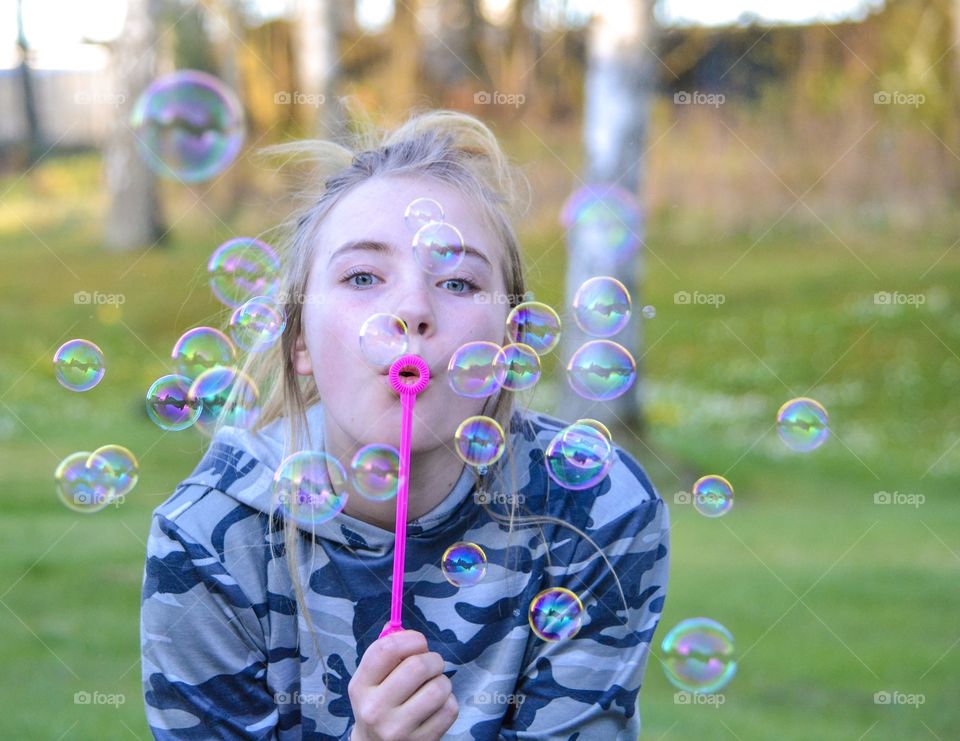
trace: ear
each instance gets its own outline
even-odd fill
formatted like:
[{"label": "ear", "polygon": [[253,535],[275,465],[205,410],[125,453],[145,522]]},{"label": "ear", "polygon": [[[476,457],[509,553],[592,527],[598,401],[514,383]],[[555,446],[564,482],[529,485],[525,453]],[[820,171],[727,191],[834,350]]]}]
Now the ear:
[{"label": "ear", "polygon": [[292,357],[294,370],[298,375],[313,376],[312,361],[301,331],[295,342]]}]

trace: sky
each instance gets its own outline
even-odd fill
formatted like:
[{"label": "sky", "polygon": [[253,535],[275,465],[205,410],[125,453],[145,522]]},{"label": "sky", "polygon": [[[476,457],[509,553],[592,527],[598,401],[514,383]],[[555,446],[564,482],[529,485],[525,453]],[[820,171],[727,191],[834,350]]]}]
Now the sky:
[{"label": "sky", "polygon": [[[126,0],[97,0],[87,3],[70,0],[23,0],[25,33],[34,52],[36,68],[63,69],[100,68],[106,52],[94,45],[80,43],[83,38],[104,41],[115,38],[121,30],[126,10]],[[859,20],[882,5],[883,0],[661,0],[657,12],[658,21],[666,25],[725,25],[749,16],[766,22],[801,23],[817,20],[830,21],[848,19]],[[16,64],[16,0],[0,0],[0,69],[8,69]],[[389,22],[392,6],[391,0],[357,0],[358,18],[363,26],[375,30]],[[283,15],[294,0],[256,0],[253,4],[264,18]],[[592,0],[566,0],[575,19],[582,20],[587,17]],[[510,0],[483,0],[489,13],[494,17],[501,16],[510,7]],[[560,8],[560,0],[543,0],[545,8]]]}]

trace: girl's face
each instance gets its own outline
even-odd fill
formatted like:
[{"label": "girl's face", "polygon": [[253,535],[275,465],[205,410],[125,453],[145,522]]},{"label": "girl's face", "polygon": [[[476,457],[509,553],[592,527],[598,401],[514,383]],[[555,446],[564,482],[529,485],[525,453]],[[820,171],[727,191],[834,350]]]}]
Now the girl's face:
[{"label": "girl's face", "polygon": [[[391,388],[386,368],[373,365],[360,350],[360,327],[373,313],[392,313],[406,322],[409,343],[407,352],[421,356],[430,368],[430,385],[416,399],[411,449],[420,452],[451,444],[457,427],[465,418],[493,409],[492,399],[465,398],[455,394],[447,383],[447,364],[453,352],[466,342],[482,340],[503,344],[506,333],[505,320],[509,311],[502,269],[502,249],[478,212],[456,189],[430,177],[388,176],[371,178],[348,192],[329,213],[320,228],[304,297],[302,332],[296,343],[294,363],[297,373],[314,377],[329,423],[334,423],[353,446],[377,442],[399,446],[401,407],[398,394]],[[415,260],[411,247],[415,229],[405,222],[404,213],[409,202],[422,197],[432,198],[443,206],[446,221],[461,230],[467,252],[457,269],[434,276],[424,271]]]}]

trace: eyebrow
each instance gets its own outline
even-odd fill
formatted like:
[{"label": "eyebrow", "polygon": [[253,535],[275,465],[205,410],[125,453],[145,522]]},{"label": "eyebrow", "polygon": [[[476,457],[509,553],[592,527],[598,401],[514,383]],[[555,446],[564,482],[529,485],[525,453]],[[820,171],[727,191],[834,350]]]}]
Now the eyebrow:
[{"label": "eyebrow", "polygon": [[[348,242],[342,245],[331,254],[328,263],[328,267],[338,257],[346,253],[354,251],[365,251],[383,254],[391,254],[396,250],[390,245],[381,241],[361,239]],[[466,256],[472,256],[481,260],[491,269],[493,267],[489,259],[481,251],[474,247],[469,245],[464,245],[464,251]]]}]

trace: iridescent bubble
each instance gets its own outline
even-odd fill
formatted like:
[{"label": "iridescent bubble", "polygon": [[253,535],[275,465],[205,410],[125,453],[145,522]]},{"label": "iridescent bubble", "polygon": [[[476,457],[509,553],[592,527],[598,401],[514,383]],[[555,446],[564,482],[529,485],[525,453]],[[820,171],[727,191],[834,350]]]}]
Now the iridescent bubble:
[{"label": "iridescent bubble", "polygon": [[529,624],[534,633],[544,641],[559,641],[572,638],[580,631],[583,615],[583,606],[579,597],[568,588],[554,587],[539,592],[531,601],[528,614]]},{"label": "iridescent bubble", "polygon": [[195,423],[198,429],[209,435],[213,434],[218,424],[248,429],[255,423],[260,414],[259,391],[253,381],[244,373],[235,368],[219,366],[203,372],[192,383],[188,393],[188,400],[192,403],[201,403],[201,412]]},{"label": "iridescent bubble", "polygon": [[827,412],[820,403],[810,398],[800,397],[787,402],[777,412],[777,428],[779,436],[788,447],[797,452],[810,452],[824,443],[829,435],[829,422]]},{"label": "iridescent bubble", "polygon": [[177,431],[185,429],[194,424],[201,412],[201,401],[189,399],[190,379],[185,376],[170,374],[160,378],[151,385],[146,395],[146,408],[148,416],[160,428],[169,431]]},{"label": "iridescent bubble", "polygon": [[486,416],[473,416],[464,420],[458,427],[455,434],[455,448],[457,453],[463,461],[469,465],[480,466],[488,466],[498,460],[505,450],[505,440],[503,430],[498,421]]},{"label": "iridescent bubble", "polygon": [[57,493],[62,503],[75,512],[90,513],[99,511],[106,507],[115,496],[114,482],[102,476],[101,471],[87,467],[91,452],[75,452],[62,460],[56,469],[54,475]]},{"label": "iridescent bubble", "polygon": [[541,372],[541,365],[539,356],[532,347],[523,343],[512,343],[503,347],[502,354],[505,371],[501,387],[511,391],[519,391],[528,389],[534,386],[540,378]]},{"label": "iridescent bubble", "polygon": [[399,461],[399,451],[391,445],[374,443],[361,447],[353,457],[350,464],[351,481],[354,489],[365,498],[375,501],[386,501],[396,496],[398,489]]},{"label": "iridescent bubble", "polygon": [[718,475],[708,475],[698,479],[692,489],[693,506],[696,510],[707,517],[718,517],[723,515],[732,508],[734,500],[734,494],[732,486],[728,480]]},{"label": "iridescent bubble", "polygon": [[580,423],[574,423],[557,432],[545,448],[545,460],[548,476],[565,489],[582,490],[594,486],[606,476],[615,461],[613,449],[609,439],[593,426]]},{"label": "iridescent bubble", "polygon": [[572,305],[576,322],[583,331],[592,336],[602,338],[610,337],[618,333],[628,323],[631,312],[631,299],[628,291],[621,281],[609,276],[597,276],[589,279],[582,284],[575,294]]},{"label": "iridescent bubble", "polygon": [[452,354],[448,363],[447,374],[448,382],[452,390],[459,395],[470,398],[482,398],[494,394],[500,387],[504,380],[506,370],[503,351],[496,343],[485,341],[466,342]]},{"label": "iridescent bubble", "polygon": [[314,525],[328,521],[342,511],[348,499],[347,475],[341,463],[334,457],[318,451],[301,451],[288,456],[278,467],[274,477],[274,488],[281,511],[299,524]]},{"label": "iridescent bubble", "polygon": [[641,215],[636,196],[616,184],[597,183],[583,186],[573,193],[564,204],[561,213],[561,223],[570,233],[570,239],[578,244],[584,251],[610,257],[620,263],[629,262],[640,245]]},{"label": "iridescent bubble", "polygon": [[277,293],[280,285],[280,262],[272,247],[260,240],[249,237],[239,237],[226,241],[215,249],[208,261],[207,268],[211,290],[219,301],[232,308],[238,307],[254,297],[263,296],[271,297]]},{"label": "iridescent bubble", "polygon": [[573,355],[567,365],[567,378],[570,385],[577,394],[587,399],[601,401],[617,398],[628,391],[636,379],[636,363],[627,349],[617,343],[609,340],[593,340],[582,345]]},{"label": "iridescent bubble", "polygon": [[230,335],[236,345],[246,351],[263,351],[279,339],[286,324],[286,316],[283,308],[270,297],[257,296],[236,308],[231,317],[229,324]]},{"label": "iridescent bubble", "polygon": [[222,331],[209,327],[196,327],[183,334],[174,345],[171,355],[179,373],[192,381],[204,372],[217,367],[231,367],[236,363],[237,351],[231,340]]},{"label": "iridescent bubble", "polygon": [[529,346],[539,355],[543,355],[551,351],[558,344],[560,337],[561,321],[556,312],[549,306],[540,302],[531,301],[520,303],[510,311],[506,321],[509,336],[512,342],[525,344]]},{"label": "iridescent bubble", "polygon": [[451,224],[444,222],[429,222],[420,228],[416,233],[412,242],[415,259],[422,269],[431,275],[435,275],[455,270],[461,263],[465,254],[463,237],[459,230]]},{"label": "iridescent bubble", "polygon": [[612,435],[608,427],[600,421],[589,418],[583,418],[576,420],[575,424],[582,424],[592,427],[602,434],[608,441],[612,443]]},{"label": "iridescent bubble", "polygon": [[106,481],[114,491],[114,497],[123,497],[133,489],[139,478],[139,464],[134,454],[128,448],[110,443],[93,451],[88,458],[86,465],[98,480]]},{"label": "iridescent bubble", "polygon": [[473,543],[465,542],[458,542],[448,547],[444,553],[441,562],[442,570],[445,577],[451,584],[457,587],[468,587],[477,584],[485,575],[487,567],[487,559],[485,553],[481,547]]},{"label": "iridescent bubble", "polygon": [[417,198],[408,205],[404,213],[404,219],[407,225],[415,232],[427,224],[434,222],[443,222],[445,217],[444,211],[440,203],[433,199],[424,197],[422,198]]},{"label": "iridescent bubble", "polygon": [[655,318],[656,314],[656,308],[652,305],[645,305],[641,310],[642,316],[647,319],[651,319]]},{"label": "iridescent bubble", "polygon": [[57,380],[62,386],[70,390],[80,392],[89,390],[98,384],[103,378],[105,371],[104,356],[99,347],[90,341],[83,339],[74,339],[66,342],[58,348],[53,358],[54,369]]},{"label": "iridescent bubble", "polygon": [[397,316],[387,313],[376,313],[367,318],[360,328],[359,341],[361,350],[366,359],[374,366],[382,368],[389,367],[392,362],[407,352],[408,346],[408,331],[405,322]]},{"label": "iridescent bubble", "polygon": [[734,643],[732,635],[724,626],[709,618],[700,617],[682,620],[664,638],[661,646],[663,655],[662,662],[668,680],[682,690],[700,693],[713,693],[723,688],[732,678],[736,671],[736,662],[733,657]]},{"label": "iridescent bubble", "polygon": [[130,121],[140,155],[153,171],[162,176],[191,183],[208,180],[225,170],[239,153],[244,139],[244,114],[238,99],[220,80],[206,73],[192,70],[181,70],[157,79],[138,98],[133,107]]}]

